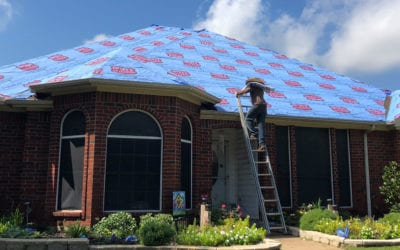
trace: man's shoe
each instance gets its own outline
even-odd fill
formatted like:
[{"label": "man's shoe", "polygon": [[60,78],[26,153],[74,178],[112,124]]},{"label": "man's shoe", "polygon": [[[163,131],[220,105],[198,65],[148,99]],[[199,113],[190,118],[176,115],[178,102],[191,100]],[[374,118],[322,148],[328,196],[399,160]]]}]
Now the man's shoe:
[{"label": "man's shoe", "polygon": [[249,138],[251,139],[249,140],[257,140],[257,137],[256,136],[252,134],[252,136],[251,134]]},{"label": "man's shoe", "polygon": [[266,146],[263,144],[259,145],[259,146],[257,150],[258,151],[265,151],[266,150]]}]

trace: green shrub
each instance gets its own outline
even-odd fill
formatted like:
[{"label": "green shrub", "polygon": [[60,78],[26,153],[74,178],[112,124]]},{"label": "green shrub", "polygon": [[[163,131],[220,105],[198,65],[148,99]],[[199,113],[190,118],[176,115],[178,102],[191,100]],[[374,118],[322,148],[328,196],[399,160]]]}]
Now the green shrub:
[{"label": "green shrub", "polygon": [[341,219],[343,218],[338,217],[335,219],[327,218],[323,218],[318,222],[315,224],[314,229],[315,230],[319,232],[325,233],[327,234],[336,235],[336,233],[337,229],[342,228],[342,229],[346,227],[346,222]]},{"label": "green shrub", "polygon": [[140,217],[139,238],[142,245],[148,246],[152,246],[165,245],[171,242],[176,234],[176,230],[172,215],[166,214],[157,214],[153,217],[150,213]]},{"label": "green shrub", "polygon": [[137,227],[136,220],[129,213],[125,212],[119,212],[108,215],[107,217],[103,217],[100,221],[93,226],[93,231],[99,236],[108,238],[114,235],[119,238],[124,238],[135,233]]},{"label": "green shrub", "polygon": [[393,212],[400,212],[400,167],[397,162],[393,161],[388,165],[384,166],[383,174],[382,177],[383,183],[379,188],[381,193],[385,198],[385,203],[390,207],[390,211]]},{"label": "green shrub", "polygon": [[399,224],[400,222],[400,212],[390,212],[392,213],[385,214],[383,218],[382,218],[378,220],[383,223],[394,224],[392,225],[396,224]]},{"label": "green shrub", "polygon": [[327,209],[315,208],[308,211],[301,216],[300,221],[300,229],[305,230],[315,230],[315,226],[318,224],[321,219],[325,218],[336,219],[337,215],[330,210]]},{"label": "green shrub", "polygon": [[263,228],[257,228],[255,224],[249,227],[249,216],[243,219],[228,218],[224,220],[222,225],[213,226],[209,225],[201,228],[194,224],[189,226],[178,234],[177,239],[177,243],[183,245],[218,246],[243,245],[260,243],[266,235],[266,230]]},{"label": "green shrub", "polygon": [[83,236],[87,236],[86,237],[90,234],[90,228],[88,227],[82,226],[79,221],[76,222],[68,226],[66,226],[65,231],[66,236],[72,238],[79,238]]}]

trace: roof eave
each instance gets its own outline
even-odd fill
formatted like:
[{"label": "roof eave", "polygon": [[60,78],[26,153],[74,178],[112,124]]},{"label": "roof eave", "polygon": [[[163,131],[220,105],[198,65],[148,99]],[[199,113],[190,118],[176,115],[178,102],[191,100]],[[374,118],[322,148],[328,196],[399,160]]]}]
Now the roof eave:
[{"label": "roof eave", "polygon": [[[396,129],[393,125],[389,125],[384,122],[376,121],[378,122],[370,121],[343,120],[335,119],[313,118],[300,117],[288,116],[273,116],[269,115],[267,118],[267,122],[280,126],[292,126],[311,127],[326,128],[347,129],[370,130],[388,131]],[[200,119],[221,120],[226,120],[239,121],[239,113],[233,112],[224,112],[212,110],[201,110]]]},{"label": "roof eave", "polygon": [[34,85],[30,87],[33,92],[40,93],[50,94],[54,96],[87,92],[92,92],[96,91],[101,92],[125,93],[167,96],[175,96],[192,103],[199,105],[203,103],[208,103],[215,104],[220,102],[220,99],[197,88],[189,85],[182,85],[159,83],[137,82],[118,80],[112,80],[91,78],[89,79],[83,79],[57,83],[53,83]]},{"label": "roof eave", "polygon": [[11,112],[17,112],[36,111],[49,111],[53,109],[53,101],[51,100],[41,100],[21,99],[10,99],[6,100],[0,100],[0,111]]}]

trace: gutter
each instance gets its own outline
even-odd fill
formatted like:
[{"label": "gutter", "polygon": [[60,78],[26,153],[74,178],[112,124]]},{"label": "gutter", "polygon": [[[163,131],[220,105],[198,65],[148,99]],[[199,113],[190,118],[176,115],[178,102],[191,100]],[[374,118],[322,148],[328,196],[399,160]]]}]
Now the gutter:
[{"label": "gutter", "polygon": [[375,130],[375,125],[372,125],[372,127],[364,132],[364,153],[365,173],[366,190],[367,206],[367,213],[370,218],[372,216],[371,201],[370,181],[369,168],[369,163],[368,144],[368,133],[369,133]]}]

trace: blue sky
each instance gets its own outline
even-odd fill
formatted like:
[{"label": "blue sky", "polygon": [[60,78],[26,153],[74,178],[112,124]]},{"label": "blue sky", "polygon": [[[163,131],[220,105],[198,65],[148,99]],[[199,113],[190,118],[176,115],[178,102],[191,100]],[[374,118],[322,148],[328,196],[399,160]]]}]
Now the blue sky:
[{"label": "blue sky", "polygon": [[178,27],[200,29],[206,28],[211,31],[232,37],[250,44],[274,50],[307,63],[311,63],[348,76],[374,86],[393,90],[400,89],[400,20],[400,0],[239,0],[84,0],[0,0],[0,66],[6,65],[81,45],[88,41],[99,40],[144,28],[154,24]]}]

